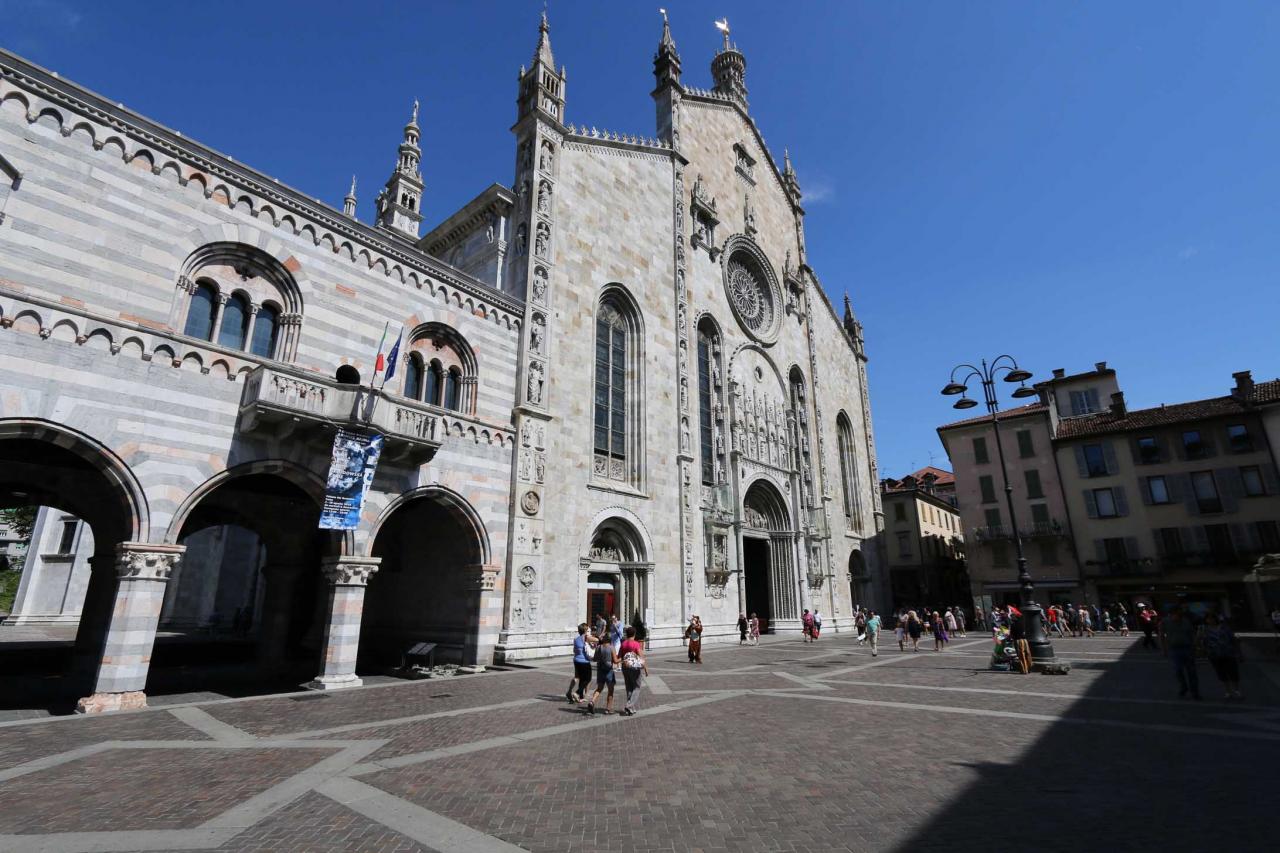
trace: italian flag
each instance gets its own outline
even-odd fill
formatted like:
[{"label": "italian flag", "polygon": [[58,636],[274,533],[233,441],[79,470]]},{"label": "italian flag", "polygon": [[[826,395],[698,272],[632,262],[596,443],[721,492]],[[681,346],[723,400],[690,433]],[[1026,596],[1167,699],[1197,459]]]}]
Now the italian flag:
[{"label": "italian flag", "polygon": [[383,350],[389,325],[389,320],[384,326],[384,330],[378,346],[374,371],[375,375],[385,369],[386,363],[386,359],[384,355]]}]

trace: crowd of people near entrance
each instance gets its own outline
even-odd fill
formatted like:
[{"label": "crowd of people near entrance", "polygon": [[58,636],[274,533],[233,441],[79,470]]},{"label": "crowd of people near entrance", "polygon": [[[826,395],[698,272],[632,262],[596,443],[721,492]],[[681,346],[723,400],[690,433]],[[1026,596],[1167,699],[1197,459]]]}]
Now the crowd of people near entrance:
[{"label": "crowd of people near entrance", "polygon": [[[595,715],[597,702],[604,694],[605,704],[602,714],[612,715],[616,681],[616,670],[621,669],[626,693],[626,701],[621,713],[624,717],[635,715],[643,677],[648,675],[641,632],[642,625],[623,625],[615,613],[606,619],[602,614],[596,614],[592,626],[582,622],[577,629],[578,634],[574,641],[574,675],[565,694],[566,700],[572,704],[586,704],[586,713]],[[590,698],[586,699],[586,691],[591,688],[593,663],[595,667],[595,685]]]}]

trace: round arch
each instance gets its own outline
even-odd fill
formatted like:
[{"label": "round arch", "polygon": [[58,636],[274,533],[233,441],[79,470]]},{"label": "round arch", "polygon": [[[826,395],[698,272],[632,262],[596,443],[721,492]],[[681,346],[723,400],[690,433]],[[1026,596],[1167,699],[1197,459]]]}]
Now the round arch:
[{"label": "round arch", "polygon": [[791,516],[787,502],[783,495],[785,491],[771,475],[761,473],[747,483],[743,493],[743,509],[744,523],[753,528],[773,532],[783,532],[792,530]]},{"label": "round arch", "polygon": [[490,565],[492,560],[490,538],[482,518],[465,498],[457,492],[439,484],[435,484],[412,489],[401,493],[383,508],[365,540],[363,556],[372,556],[372,550],[380,532],[396,511],[410,503],[429,498],[439,503],[474,536],[480,564]]},{"label": "round arch", "polygon": [[610,534],[628,548],[632,557],[624,562],[648,563],[653,559],[654,549],[650,534],[641,519],[629,509],[614,506],[600,510],[589,522],[580,541],[579,553],[582,558],[588,558],[599,533],[606,532]]},{"label": "round arch", "polygon": [[[13,418],[0,420],[0,442],[18,441],[49,445],[73,456],[99,475],[108,484],[109,504],[117,531],[103,538],[118,537],[118,541],[147,541],[150,530],[149,506],[142,486],[124,461],[108,447],[84,433],[43,419]],[[0,465],[0,488],[16,489],[20,487],[31,496],[30,500],[57,500],[75,505],[64,507],[83,519],[102,512],[93,495],[57,495],[47,485],[47,475],[26,483],[19,465],[15,463]]]},{"label": "round arch", "polygon": [[[326,482],[319,474],[296,463],[280,459],[251,461],[233,466],[213,475],[189,493],[176,510],[163,539],[165,544],[176,544],[186,522],[201,501],[217,489],[237,479],[255,475],[275,475],[296,486],[316,502],[317,506],[322,505]],[[334,531],[340,534],[340,555],[355,554],[354,531]]]}]

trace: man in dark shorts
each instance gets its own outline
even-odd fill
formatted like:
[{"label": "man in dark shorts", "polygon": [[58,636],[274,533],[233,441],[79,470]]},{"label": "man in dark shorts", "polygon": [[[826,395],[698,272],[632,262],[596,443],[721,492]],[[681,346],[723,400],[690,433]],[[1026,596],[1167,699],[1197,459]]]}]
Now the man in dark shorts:
[{"label": "man in dark shorts", "polygon": [[[597,639],[587,632],[587,625],[584,621],[578,627],[578,635],[574,640],[574,675],[565,694],[568,701],[576,704],[581,702],[585,697],[585,692],[591,680],[591,654],[590,647]],[[577,682],[577,697],[574,696],[574,687]]]},{"label": "man in dark shorts", "polygon": [[595,711],[595,705],[601,693],[607,689],[607,699],[604,714],[611,714],[614,696],[616,679],[614,668],[619,662],[618,655],[611,642],[602,638],[596,648],[595,659],[597,670],[597,677],[596,688],[587,706],[588,713],[594,715]]}]

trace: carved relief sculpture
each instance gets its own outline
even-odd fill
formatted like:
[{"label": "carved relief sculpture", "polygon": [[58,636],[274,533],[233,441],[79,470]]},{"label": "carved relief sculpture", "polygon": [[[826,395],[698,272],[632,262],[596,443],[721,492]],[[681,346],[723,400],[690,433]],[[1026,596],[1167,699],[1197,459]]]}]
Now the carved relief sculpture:
[{"label": "carved relief sculpture", "polygon": [[544,367],[539,361],[531,361],[529,366],[527,396],[529,402],[539,406],[542,402],[544,383]]},{"label": "carved relief sculpture", "polygon": [[544,222],[539,222],[537,225],[535,243],[535,254],[539,257],[544,258],[548,257],[549,250],[550,230],[550,226]]}]

